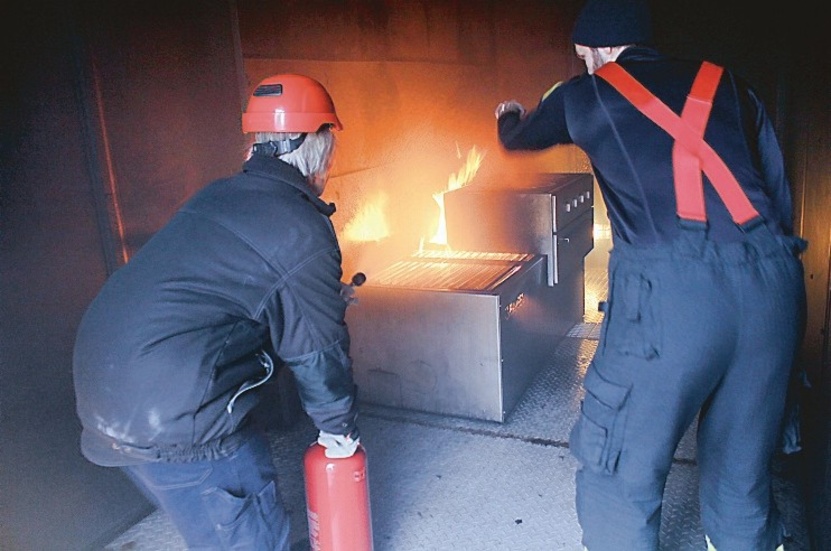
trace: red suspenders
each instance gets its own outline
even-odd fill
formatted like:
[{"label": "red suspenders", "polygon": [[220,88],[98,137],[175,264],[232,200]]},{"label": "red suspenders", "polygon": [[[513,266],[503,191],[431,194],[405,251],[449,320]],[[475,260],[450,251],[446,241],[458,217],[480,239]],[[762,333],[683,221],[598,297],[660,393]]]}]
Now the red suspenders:
[{"label": "red suspenders", "polygon": [[637,81],[617,63],[609,62],[594,73],[602,78],[633,104],[637,109],[674,138],[673,155],[674,181],[678,216],[683,219],[707,222],[705,209],[701,171],[706,174],[731,215],[735,223],[742,225],[759,216],[743,191],[735,177],[721,158],[703,139],[714,96],[723,69],[708,62],[703,63],[696,77],[680,117]]}]

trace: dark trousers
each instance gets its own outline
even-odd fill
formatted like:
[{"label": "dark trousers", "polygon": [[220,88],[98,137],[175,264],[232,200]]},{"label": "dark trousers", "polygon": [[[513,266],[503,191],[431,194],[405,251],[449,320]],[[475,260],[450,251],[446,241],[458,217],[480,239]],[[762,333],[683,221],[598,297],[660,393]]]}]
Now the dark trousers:
[{"label": "dark trousers", "polygon": [[150,500],[166,512],[183,537],[190,550],[288,551],[289,520],[281,502],[277,486],[277,475],[265,435],[252,431],[252,436],[228,456],[220,459],[189,462],[150,462],[122,468]]},{"label": "dark trousers", "polygon": [[632,549],[642,551],[657,550],[664,488],[676,446],[698,413],[697,458],[700,480],[701,521],[715,548],[730,551],[773,551],[781,542],[782,530],[772,498],[770,462],[780,438],[785,398],[795,352],[799,344],[804,323],[804,283],[801,263],[794,253],[801,240],[772,235],[763,225],[749,232],[746,243],[718,244],[708,241],[703,231],[686,230],[682,239],[671,246],[642,249],[616,245],[609,262],[609,295],[597,351],[584,380],[585,393],[580,417],[572,432],[570,446],[581,466],[577,474],[577,512],[588,551]]}]

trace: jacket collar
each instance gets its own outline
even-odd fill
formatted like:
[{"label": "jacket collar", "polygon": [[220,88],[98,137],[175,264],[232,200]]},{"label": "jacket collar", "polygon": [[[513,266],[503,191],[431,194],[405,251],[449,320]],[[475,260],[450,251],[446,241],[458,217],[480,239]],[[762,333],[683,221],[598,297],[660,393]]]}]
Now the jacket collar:
[{"label": "jacket collar", "polygon": [[642,46],[633,46],[628,48],[627,48],[620,53],[616,61],[618,62],[635,61],[656,60],[665,58],[665,56],[652,47]]},{"label": "jacket collar", "polygon": [[312,203],[316,209],[327,216],[331,216],[336,210],[334,203],[326,203],[314,194],[303,176],[297,168],[277,158],[260,155],[254,155],[243,164],[243,172],[279,182],[293,187]]}]

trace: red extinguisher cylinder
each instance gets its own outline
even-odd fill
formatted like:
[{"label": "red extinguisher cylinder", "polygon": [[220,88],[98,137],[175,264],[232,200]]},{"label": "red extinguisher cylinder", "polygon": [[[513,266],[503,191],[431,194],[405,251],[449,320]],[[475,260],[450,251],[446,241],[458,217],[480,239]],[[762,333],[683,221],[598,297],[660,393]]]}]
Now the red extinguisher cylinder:
[{"label": "red extinguisher cylinder", "polygon": [[346,458],[326,458],[324,447],[315,442],[305,451],[304,464],[308,526],[311,551],[373,551],[373,542],[367,470],[366,452],[360,444],[353,456]]}]

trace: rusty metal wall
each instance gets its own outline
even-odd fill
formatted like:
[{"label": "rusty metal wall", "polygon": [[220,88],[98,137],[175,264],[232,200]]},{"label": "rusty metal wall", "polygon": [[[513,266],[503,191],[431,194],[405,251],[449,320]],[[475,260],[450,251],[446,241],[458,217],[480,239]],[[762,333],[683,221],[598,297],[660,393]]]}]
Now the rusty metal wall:
[{"label": "rusty metal wall", "polygon": [[[118,470],[96,467],[81,457],[71,372],[72,345],[78,320],[108,273],[164,223],[182,200],[208,179],[222,175],[240,165],[239,116],[241,101],[233,20],[228,2],[49,2],[37,0],[18,5],[15,16],[2,15],[2,83],[0,92],[0,394],[0,548],[5,551],[97,549],[152,509]],[[116,220],[115,201],[121,209]]]},{"label": "rusty metal wall", "polygon": [[[797,215],[797,231],[809,241],[809,246],[803,256],[808,297],[806,334],[800,360],[808,375],[812,386],[803,390],[805,458],[805,486],[809,501],[810,523],[814,549],[831,549],[831,526],[828,522],[831,512],[831,227],[828,214],[831,210],[831,104],[828,100],[828,91],[831,87],[831,62],[826,55],[809,55],[795,59],[789,70],[789,83],[800,83],[789,91],[787,155],[792,182],[794,186]],[[820,40],[819,22],[806,21],[800,33],[795,35],[795,45],[802,53],[827,51],[826,43]]]},{"label": "rusty metal wall", "polygon": [[127,258],[165,223],[186,199],[210,180],[236,172],[244,160],[240,118],[243,103],[233,4],[226,0],[161,2],[87,0],[80,11],[79,26],[86,45],[84,66],[88,73],[86,87],[91,108],[90,116],[99,153],[99,170],[119,254]]}]

